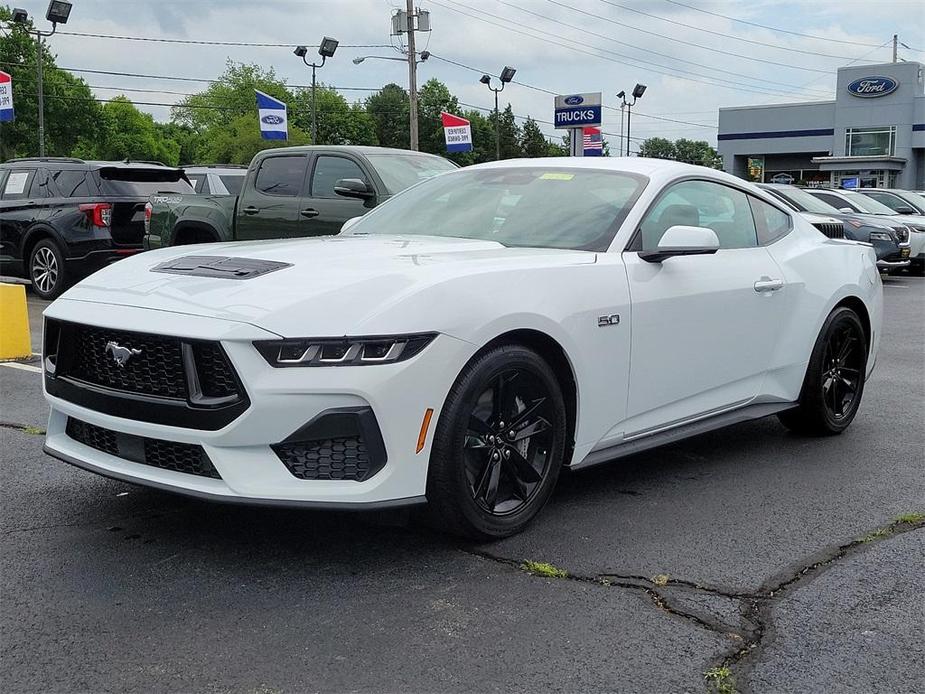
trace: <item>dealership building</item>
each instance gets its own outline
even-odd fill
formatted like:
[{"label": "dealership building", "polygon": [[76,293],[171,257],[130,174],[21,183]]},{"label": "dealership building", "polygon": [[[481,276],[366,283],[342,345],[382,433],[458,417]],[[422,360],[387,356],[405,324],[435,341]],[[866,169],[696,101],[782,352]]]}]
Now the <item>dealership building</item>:
[{"label": "dealership building", "polygon": [[838,70],[835,100],[759,106],[723,108],[719,110],[718,149],[723,158],[725,170],[743,178],[767,182],[800,183],[846,187],[893,187],[925,191],[925,66],[916,62],[893,63],[844,67]]}]

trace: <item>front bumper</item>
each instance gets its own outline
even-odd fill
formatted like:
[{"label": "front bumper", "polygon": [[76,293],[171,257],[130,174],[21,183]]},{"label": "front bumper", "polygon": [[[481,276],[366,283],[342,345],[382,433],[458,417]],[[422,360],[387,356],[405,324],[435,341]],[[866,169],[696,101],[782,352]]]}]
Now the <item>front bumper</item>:
[{"label": "front bumper", "polygon": [[[407,361],[391,364],[330,368],[272,368],[252,345],[253,340],[277,337],[259,328],[229,321],[171,315],[171,327],[186,338],[220,340],[246,390],[251,406],[223,428],[211,431],[158,424],[120,417],[83,407],[45,392],[51,407],[45,447],[47,454],[93,472],[118,479],[211,500],[272,505],[365,509],[417,504],[424,500],[432,436],[442,404],[459,371],[475,350],[472,344],[441,334],[422,352]],[[385,453],[385,464],[363,482],[344,479],[299,479],[271,446],[285,442],[311,421],[328,412],[369,410],[375,415]],[[67,435],[68,417],[127,436],[201,446],[219,475],[217,479],[136,462],[84,444]],[[103,327],[130,330],[165,322],[146,309],[115,308]],[[420,452],[416,447],[426,409],[435,410],[431,426]],[[69,305],[50,317],[79,322],[83,319]]]}]

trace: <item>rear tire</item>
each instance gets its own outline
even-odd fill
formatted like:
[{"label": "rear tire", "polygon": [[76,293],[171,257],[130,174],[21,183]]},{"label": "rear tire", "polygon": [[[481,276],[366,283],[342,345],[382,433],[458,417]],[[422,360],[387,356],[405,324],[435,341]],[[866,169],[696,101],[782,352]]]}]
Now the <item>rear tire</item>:
[{"label": "rear tire", "polygon": [[46,238],[41,240],[34,246],[29,254],[28,263],[28,276],[32,284],[32,289],[41,299],[52,300],[62,293],[66,287],[66,269],[64,256],[58,245],[54,240]]},{"label": "rear tire", "polygon": [[519,345],[509,344],[496,347],[478,356],[463,369],[450,391],[435,430],[428,475],[427,493],[430,522],[439,529],[479,540],[493,540],[519,533],[544,506],[554,489],[564,458],[567,431],[564,399],[556,377],[547,362],[535,351]]},{"label": "rear tire", "polygon": [[798,407],[781,413],[777,416],[783,425],[794,432],[814,436],[841,434],[853,421],[861,401],[864,385],[868,352],[867,338],[860,320],[854,311],[846,307],[838,307],[828,316],[814,346],[803,384]]}]

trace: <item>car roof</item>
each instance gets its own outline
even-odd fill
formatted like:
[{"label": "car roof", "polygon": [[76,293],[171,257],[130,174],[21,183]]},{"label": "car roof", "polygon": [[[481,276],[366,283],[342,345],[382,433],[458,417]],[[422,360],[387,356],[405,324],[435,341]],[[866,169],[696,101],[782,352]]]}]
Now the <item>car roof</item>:
[{"label": "car roof", "polygon": [[211,173],[237,175],[244,176],[247,172],[247,166],[223,165],[199,165],[197,166],[190,166],[182,167],[187,174],[198,174]]},{"label": "car roof", "polygon": [[345,145],[303,145],[290,147],[268,149],[260,151],[257,155],[264,155],[273,153],[288,152],[336,151],[346,152],[350,152],[363,155],[376,154],[393,154],[426,156],[430,157],[439,156],[431,153],[415,151],[406,149],[373,146]]}]

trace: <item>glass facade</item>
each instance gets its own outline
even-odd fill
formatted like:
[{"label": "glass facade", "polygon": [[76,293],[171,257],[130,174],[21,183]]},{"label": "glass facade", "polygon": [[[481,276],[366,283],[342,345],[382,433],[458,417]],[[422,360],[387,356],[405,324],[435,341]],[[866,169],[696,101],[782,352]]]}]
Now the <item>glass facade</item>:
[{"label": "glass facade", "polygon": [[846,156],[893,156],[895,151],[895,142],[896,126],[885,126],[873,128],[847,128],[846,133],[846,141],[845,152]]}]

